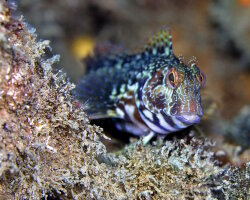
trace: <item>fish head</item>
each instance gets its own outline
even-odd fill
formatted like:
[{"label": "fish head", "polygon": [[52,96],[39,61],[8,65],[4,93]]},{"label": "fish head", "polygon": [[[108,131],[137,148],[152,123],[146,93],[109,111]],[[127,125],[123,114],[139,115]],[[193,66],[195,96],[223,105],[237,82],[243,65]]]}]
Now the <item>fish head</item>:
[{"label": "fish head", "polygon": [[157,69],[147,80],[141,89],[141,100],[144,106],[150,111],[155,114],[162,113],[166,115],[171,117],[175,117],[181,121],[185,123],[190,125],[196,123],[198,123],[203,115],[203,111],[201,103],[201,98],[200,89],[204,87],[206,78],[204,73],[197,67],[197,63],[194,62],[189,66],[180,61],[179,61],[174,64],[167,64],[167,65]]}]

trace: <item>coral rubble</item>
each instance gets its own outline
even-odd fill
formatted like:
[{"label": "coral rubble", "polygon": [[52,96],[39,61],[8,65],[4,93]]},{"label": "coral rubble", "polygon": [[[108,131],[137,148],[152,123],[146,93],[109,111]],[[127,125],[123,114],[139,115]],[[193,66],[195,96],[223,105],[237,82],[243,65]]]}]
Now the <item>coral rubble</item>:
[{"label": "coral rubble", "polygon": [[[151,145],[143,146],[140,141],[130,145],[120,152],[106,154],[106,148],[100,140],[103,136],[101,128],[90,124],[84,112],[84,106],[72,98],[71,91],[75,86],[67,81],[64,74],[53,72],[52,66],[59,58],[58,56],[46,57],[44,51],[50,49],[48,41],[38,41],[33,28],[24,23],[23,19],[14,15],[13,5],[1,0],[0,5],[0,181],[0,198],[19,199],[34,199],[47,198],[49,194],[62,199],[209,199],[216,199],[222,196],[226,199],[241,197],[244,199],[249,193],[249,164],[247,165],[246,172],[236,168],[223,169],[216,164],[213,154],[209,149],[210,143],[206,140],[189,137],[164,142],[160,140]],[[235,183],[238,187],[238,193],[234,190]]]},{"label": "coral rubble", "polygon": [[150,197],[154,197],[153,199],[214,199],[212,189],[216,187],[216,178],[223,170],[216,166],[213,160],[213,153],[206,150],[211,144],[208,142],[193,138],[190,140],[187,138],[179,140],[169,141],[162,144],[149,145],[144,147],[137,143],[124,149],[123,155],[119,156],[119,160],[117,161],[118,169],[116,173],[123,187],[127,194],[131,194],[131,198],[151,199]]},{"label": "coral rubble", "polygon": [[250,195],[250,163],[247,163],[242,169],[238,168],[230,168],[225,171],[224,174],[219,181],[219,190],[221,194],[216,196],[220,199],[249,199]]}]

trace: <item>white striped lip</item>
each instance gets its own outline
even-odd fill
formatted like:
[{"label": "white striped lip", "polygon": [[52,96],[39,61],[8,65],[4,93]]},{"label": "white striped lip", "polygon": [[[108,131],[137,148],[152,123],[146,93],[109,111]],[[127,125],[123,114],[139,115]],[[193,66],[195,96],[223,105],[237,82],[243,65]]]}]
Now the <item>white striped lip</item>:
[{"label": "white striped lip", "polygon": [[179,116],[177,116],[177,120],[178,119],[183,122],[189,124],[199,123],[200,122],[200,118],[201,118],[199,115],[195,114],[183,114]]}]

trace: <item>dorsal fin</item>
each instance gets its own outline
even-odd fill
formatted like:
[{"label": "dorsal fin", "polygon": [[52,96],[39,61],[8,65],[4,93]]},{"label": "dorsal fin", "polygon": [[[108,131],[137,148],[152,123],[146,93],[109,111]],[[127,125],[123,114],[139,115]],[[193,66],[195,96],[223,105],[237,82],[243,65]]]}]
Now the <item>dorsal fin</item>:
[{"label": "dorsal fin", "polygon": [[164,28],[153,35],[148,39],[148,43],[149,44],[145,45],[145,51],[154,55],[158,55],[157,54],[161,55],[170,56],[172,53],[173,55],[172,44],[172,36],[169,28]]}]

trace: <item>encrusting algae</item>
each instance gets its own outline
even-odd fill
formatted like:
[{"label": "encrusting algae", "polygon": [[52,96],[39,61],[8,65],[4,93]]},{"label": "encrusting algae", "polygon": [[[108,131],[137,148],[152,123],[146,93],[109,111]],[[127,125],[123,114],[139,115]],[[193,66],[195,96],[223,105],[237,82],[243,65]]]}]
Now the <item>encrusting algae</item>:
[{"label": "encrusting algae", "polygon": [[[140,140],[126,148],[118,154],[106,154],[106,148],[99,139],[104,136],[100,127],[90,124],[82,106],[71,94],[74,85],[68,82],[63,74],[53,72],[52,65],[59,59],[58,55],[47,59],[44,53],[45,49],[50,49],[48,41],[38,41],[33,29],[28,26],[21,18],[15,16],[13,6],[2,0],[0,6],[0,180],[0,197],[11,199],[37,199],[46,198],[50,195],[57,199],[212,199],[238,197],[246,198],[249,193],[249,164],[242,171],[242,175],[238,176],[240,169],[225,169],[217,165],[209,148],[211,144],[207,141],[189,136],[185,138],[164,142],[159,141],[151,145],[143,146]],[[235,182],[239,183],[241,187],[234,191]],[[227,183],[223,180],[227,178],[225,174],[231,174]]]}]

